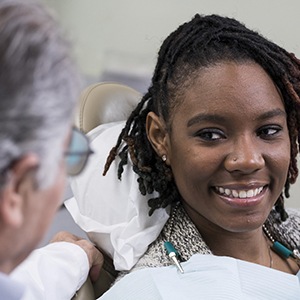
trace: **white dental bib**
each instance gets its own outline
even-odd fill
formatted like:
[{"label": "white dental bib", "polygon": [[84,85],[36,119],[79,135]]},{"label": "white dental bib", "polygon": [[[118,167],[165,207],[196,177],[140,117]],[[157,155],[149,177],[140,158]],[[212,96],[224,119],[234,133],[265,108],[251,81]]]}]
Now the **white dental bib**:
[{"label": "white dental bib", "polygon": [[196,254],[191,259],[186,262],[182,263],[184,274],[179,273],[175,266],[142,269],[131,273],[127,275],[113,286],[110,290],[103,295],[100,299],[115,299],[129,300],[141,299],[145,300],[150,299],[163,300],[190,299],[212,299],[217,300],[221,299],[244,300],[283,300],[300,299],[300,290],[299,277],[251,263],[227,257],[222,257],[210,255],[204,255]]}]

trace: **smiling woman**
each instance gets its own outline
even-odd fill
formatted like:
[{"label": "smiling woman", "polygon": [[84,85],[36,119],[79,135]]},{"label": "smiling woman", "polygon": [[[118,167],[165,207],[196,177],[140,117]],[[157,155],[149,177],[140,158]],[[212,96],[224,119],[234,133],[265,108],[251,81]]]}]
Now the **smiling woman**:
[{"label": "smiling woman", "polygon": [[[149,114],[149,137],[157,152],[166,154],[168,158],[166,164],[170,165],[178,188],[183,206],[203,237],[207,235],[218,244],[220,243],[219,231],[216,227],[230,232],[252,230],[257,228],[264,222],[273,206],[280,195],[286,180],[290,159],[290,145],[284,106],[280,96],[274,84],[265,71],[258,65],[254,63],[234,63],[225,61],[199,71],[190,87],[182,96],[183,100],[176,108],[171,119],[169,132],[164,131],[158,135],[157,131],[165,127],[153,113]],[[282,113],[273,115],[274,110]],[[165,134],[166,138],[160,139]],[[224,193],[219,192],[223,189]]]},{"label": "smiling woman", "polygon": [[[133,165],[133,171],[137,173],[140,192],[144,195],[156,191],[159,195],[148,201],[150,216],[156,209],[163,209],[170,205],[172,209],[171,216],[159,236],[151,245],[132,270],[131,277],[125,277],[126,282],[136,274],[145,274],[139,281],[145,282],[149,279],[152,285],[149,289],[156,295],[159,285],[150,269],[149,274],[141,273],[140,269],[173,265],[164,248],[164,243],[174,245],[174,250],[169,251],[170,256],[182,262],[183,268],[190,269],[190,261],[197,262],[194,254],[208,254],[224,258],[224,268],[228,257],[243,265],[236,276],[251,268],[253,284],[248,295],[257,296],[257,280],[264,283],[265,300],[271,290],[263,277],[255,278],[267,266],[268,279],[277,276],[288,279],[284,287],[271,286],[284,299],[293,299],[300,291],[299,281],[296,275],[299,271],[299,259],[297,249],[300,244],[300,214],[296,212],[286,212],[284,205],[284,196],[288,198],[290,185],[294,183],[298,175],[296,160],[300,122],[300,63],[296,57],[235,20],[215,15],[207,16],[196,15],[191,21],[182,25],[167,38],[161,47],[151,86],[129,118],[107,161],[106,172],[118,152],[121,159],[119,170],[120,177],[129,155]],[[205,281],[206,274],[195,267],[197,287],[189,282],[189,276],[183,277],[174,291],[191,287],[197,290],[211,290],[210,296],[214,299],[214,285],[221,283],[216,279]],[[116,284],[103,298],[118,295],[118,289],[122,289],[122,299],[126,299],[126,292],[130,293],[130,299],[137,299],[121,284]],[[291,294],[281,294],[288,288]],[[221,266],[222,259],[216,258]],[[238,293],[234,299],[240,299]]]}]

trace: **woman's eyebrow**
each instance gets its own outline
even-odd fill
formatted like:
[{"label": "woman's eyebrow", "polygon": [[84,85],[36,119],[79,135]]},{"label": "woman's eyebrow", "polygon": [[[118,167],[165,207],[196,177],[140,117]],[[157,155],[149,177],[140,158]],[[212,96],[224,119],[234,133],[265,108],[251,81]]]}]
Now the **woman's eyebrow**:
[{"label": "woman's eyebrow", "polygon": [[274,109],[263,113],[256,119],[262,121],[268,119],[279,116],[282,116],[286,118],[286,116],[287,116],[285,111],[279,108],[276,109]]},{"label": "woman's eyebrow", "polygon": [[187,126],[188,127],[189,127],[195,124],[199,123],[203,121],[210,121],[219,122],[223,122],[227,119],[225,117],[217,114],[209,114],[201,113],[193,117],[188,121]]},{"label": "woman's eyebrow", "polygon": [[[225,122],[226,120],[227,119],[223,116],[216,114],[209,114],[201,113],[193,117],[188,121],[187,126],[188,127],[189,127],[195,124],[205,121],[221,122]],[[286,118],[286,112],[283,110],[279,108],[278,108],[265,112],[258,116],[257,120],[261,121],[272,118],[278,116],[282,116]]]}]

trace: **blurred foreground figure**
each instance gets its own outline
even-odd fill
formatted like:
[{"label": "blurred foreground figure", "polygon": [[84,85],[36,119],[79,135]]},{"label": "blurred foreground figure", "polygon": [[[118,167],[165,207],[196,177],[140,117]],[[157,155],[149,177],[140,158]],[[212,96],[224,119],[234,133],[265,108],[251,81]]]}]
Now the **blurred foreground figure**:
[{"label": "blurred foreground figure", "polygon": [[[10,278],[9,274],[25,259],[41,240],[62,200],[67,172],[71,175],[79,174],[84,166],[91,151],[86,137],[72,128],[73,114],[78,96],[79,76],[70,56],[70,49],[54,19],[49,12],[38,3],[26,1],[0,1],[0,273],[0,299],[24,299],[27,294],[25,287]],[[84,281],[91,265],[101,263],[102,257],[94,247],[86,241],[81,241],[74,237],[66,246],[64,257],[59,256],[64,254],[59,250],[55,255],[56,247],[62,243],[53,243],[40,251],[37,268],[31,271],[47,274],[52,281],[42,286],[42,281],[36,282],[37,294],[27,297],[33,299],[42,299],[47,297],[43,294],[48,286],[47,299],[59,299],[51,289],[51,284],[63,292],[65,299],[71,297],[77,287],[70,291],[65,291],[64,285],[59,286],[59,279],[52,275],[66,259],[71,260],[75,270],[64,270],[72,275],[71,280]],[[55,259],[43,261],[42,251],[50,251]],[[32,276],[19,275],[23,282],[29,281]],[[79,256],[81,265],[74,263]]]}]

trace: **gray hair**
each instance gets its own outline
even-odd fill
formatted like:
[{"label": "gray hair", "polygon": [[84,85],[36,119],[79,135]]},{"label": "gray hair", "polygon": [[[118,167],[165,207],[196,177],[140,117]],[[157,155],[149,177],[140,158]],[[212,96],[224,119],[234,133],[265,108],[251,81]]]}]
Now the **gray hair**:
[{"label": "gray hair", "polygon": [[[48,186],[52,181],[58,166],[63,158],[63,143],[71,124],[79,90],[79,76],[71,57],[69,44],[66,40],[52,14],[39,3],[23,0],[0,0],[0,173],[3,178],[13,163],[28,153],[36,153],[39,157],[41,162],[37,172],[37,186],[42,187]],[[3,179],[0,184],[0,189],[4,184]]]}]

